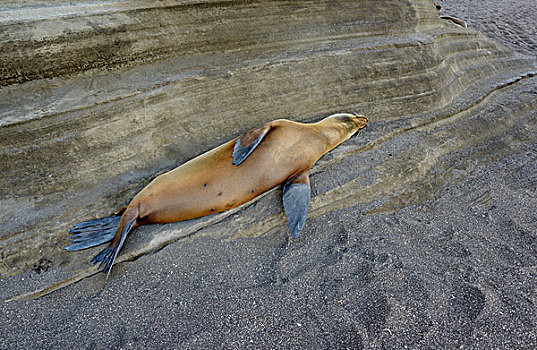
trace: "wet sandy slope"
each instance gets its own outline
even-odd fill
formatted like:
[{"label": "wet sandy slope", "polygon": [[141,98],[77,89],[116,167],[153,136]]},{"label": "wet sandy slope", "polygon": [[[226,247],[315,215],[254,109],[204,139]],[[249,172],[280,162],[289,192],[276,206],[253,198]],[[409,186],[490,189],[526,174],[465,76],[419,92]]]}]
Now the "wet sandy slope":
[{"label": "wet sandy slope", "polygon": [[[512,53],[478,34],[440,20],[431,1],[287,2],[171,2],[155,3],[110,1],[96,9],[92,3],[62,4],[48,19],[11,4],[3,23],[5,68],[0,132],[2,221],[0,267],[1,298],[68,285],[40,299],[3,304],[2,347],[80,346],[100,348],[166,346],[186,348],[373,348],[534,347],[536,241],[536,148],[537,68],[533,58]],[[188,222],[140,228],[130,237],[105,288],[102,275],[92,276],[87,262],[99,249],[70,255],[62,250],[71,223],[107,214],[124,204],[154,176],[264,121],[284,116],[297,120],[314,120],[336,111],[358,111],[371,117],[371,127],[322,158],[311,173],[313,197],[303,237],[287,246],[287,231],[281,208],[281,192],[278,188],[243,210]]]}]

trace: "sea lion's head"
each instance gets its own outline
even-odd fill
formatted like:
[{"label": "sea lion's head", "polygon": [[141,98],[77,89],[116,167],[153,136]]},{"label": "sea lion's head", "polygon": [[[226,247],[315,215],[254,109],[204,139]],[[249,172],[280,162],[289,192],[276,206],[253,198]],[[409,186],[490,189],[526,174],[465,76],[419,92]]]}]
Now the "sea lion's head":
[{"label": "sea lion's head", "polygon": [[337,113],[339,114],[334,114],[324,119],[322,122],[327,124],[327,126],[331,124],[335,127],[343,127],[344,131],[350,136],[354,134],[359,130],[367,126],[368,118],[362,115],[353,114],[347,113]]},{"label": "sea lion's head", "polygon": [[368,121],[367,117],[360,115],[345,113],[337,113],[329,116],[317,123],[316,124],[323,135],[327,138],[328,148],[330,150],[342,142],[347,140],[357,133],[361,129],[367,126]]}]

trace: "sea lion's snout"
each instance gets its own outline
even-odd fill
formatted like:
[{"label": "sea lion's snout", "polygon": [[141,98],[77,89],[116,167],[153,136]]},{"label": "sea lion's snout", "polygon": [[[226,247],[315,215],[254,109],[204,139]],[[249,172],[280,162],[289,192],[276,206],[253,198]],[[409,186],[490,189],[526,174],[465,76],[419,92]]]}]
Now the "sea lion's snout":
[{"label": "sea lion's snout", "polygon": [[354,117],[354,121],[357,125],[359,130],[367,126],[368,122],[368,118],[362,115],[355,115]]}]

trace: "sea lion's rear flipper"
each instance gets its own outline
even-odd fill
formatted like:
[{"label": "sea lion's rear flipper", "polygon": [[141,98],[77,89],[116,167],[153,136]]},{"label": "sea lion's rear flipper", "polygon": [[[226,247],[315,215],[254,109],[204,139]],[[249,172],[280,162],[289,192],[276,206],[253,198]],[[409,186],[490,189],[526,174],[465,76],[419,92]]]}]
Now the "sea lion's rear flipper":
[{"label": "sea lion's rear flipper", "polygon": [[108,277],[114,262],[128,234],[136,225],[136,220],[138,216],[138,210],[129,207],[124,213],[122,217],[114,237],[110,245],[93,258],[91,261],[93,265],[99,264],[98,269],[100,269],[104,266],[103,272],[107,273],[106,279]]},{"label": "sea lion's rear flipper", "polygon": [[253,151],[259,144],[272,127],[272,123],[267,123],[257,128],[249,130],[238,138],[235,143],[233,153],[233,160],[232,164],[236,166],[240,165]]},{"label": "sea lion's rear flipper", "polygon": [[293,179],[285,183],[283,187],[283,203],[286,217],[288,221],[288,227],[291,232],[291,238],[297,238],[304,226],[308,210],[311,190],[310,189],[309,172],[306,172]]},{"label": "sea lion's rear flipper", "polygon": [[73,234],[71,238],[71,244],[63,248],[68,251],[76,251],[99,245],[111,241],[114,237],[118,226],[120,222],[121,216],[113,215],[108,217],[91,220],[75,224],[73,228],[68,232]]}]

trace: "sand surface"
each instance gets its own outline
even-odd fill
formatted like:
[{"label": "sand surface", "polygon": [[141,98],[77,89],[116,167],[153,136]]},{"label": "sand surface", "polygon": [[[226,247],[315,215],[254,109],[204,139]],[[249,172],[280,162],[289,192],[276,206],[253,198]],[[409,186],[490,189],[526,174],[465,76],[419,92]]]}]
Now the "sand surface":
[{"label": "sand surface", "polygon": [[524,0],[502,1],[488,0],[477,1],[465,0],[447,0],[443,2],[439,2],[443,7],[440,12],[444,15],[451,15],[465,20],[470,28],[478,30],[483,33],[488,37],[518,52],[534,56],[537,56],[537,22],[535,18],[536,5],[535,2]]}]

